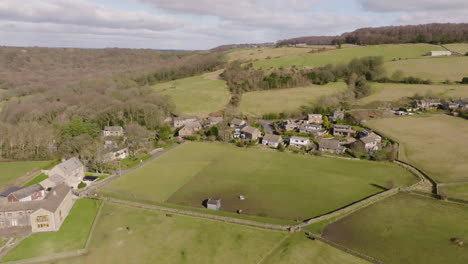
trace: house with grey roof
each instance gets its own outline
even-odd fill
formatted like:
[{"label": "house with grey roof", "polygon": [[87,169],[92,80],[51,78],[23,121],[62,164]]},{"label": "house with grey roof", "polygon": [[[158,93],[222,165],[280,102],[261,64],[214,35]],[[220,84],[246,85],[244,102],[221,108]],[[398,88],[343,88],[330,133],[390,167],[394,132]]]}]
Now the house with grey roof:
[{"label": "house with grey roof", "polygon": [[188,116],[184,117],[177,117],[173,119],[173,126],[176,128],[180,128],[188,124],[189,123],[193,122],[198,121],[198,117],[194,116]]},{"label": "house with grey roof", "polygon": [[246,121],[244,120],[239,119],[235,118],[232,121],[231,119],[230,126],[232,128],[241,128],[241,127],[246,125]]},{"label": "house with grey roof", "polygon": [[246,126],[241,129],[241,133],[243,134],[245,139],[256,140],[258,140],[259,137],[261,137],[261,132],[257,128],[249,126]]},{"label": "house with grey roof", "polygon": [[308,148],[311,144],[309,138],[293,136],[289,140],[289,145],[293,147],[297,147],[300,148],[304,147]]},{"label": "house with grey roof", "polygon": [[189,122],[177,132],[180,137],[184,137],[191,136],[196,132],[202,129],[202,126],[199,121],[192,121],[194,122]]},{"label": "house with grey roof", "polygon": [[322,129],[322,125],[318,124],[301,124],[299,128],[299,132],[305,134],[309,134],[317,136],[323,136],[325,133],[326,135],[326,130]]},{"label": "house with grey roof", "polygon": [[103,131],[103,135],[106,137],[112,137],[110,136],[116,137],[120,137],[124,135],[124,129],[120,126],[106,126]]},{"label": "house with grey roof", "polygon": [[39,184],[35,184],[24,188],[20,188],[17,190],[10,193],[6,196],[8,202],[24,202],[44,199],[45,195],[45,191],[43,187]]},{"label": "house with grey roof", "polygon": [[339,125],[337,124],[333,126],[333,136],[339,137],[342,136],[348,137],[349,136],[354,136],[356,133],[357,132],[350,127],[352,126],[346,125]]},{"label": "house with grey roof", "polygon": [[308,123],[317,124],[322,124],[323,122],[323,116],[320,114],[308,114]]},{"label": "house with grey roof", "polygon": [[363,152],[372,153],[380,149],[381,148],[382,138],[378,135],[372,132],[366,136],[360,138],[355,142],[353,144],[355,148],[359,151]]},{"label": "house with grey roof", "polygon": [[339,140],[335,138],[328,139],[324,138],[322,138],[319,143],[319,151],[324,152],[334,153],[337,154],[341,154],[345,153],[346,149],[347,148],[341,145]]},{"label": "house with grey roof", "polygon": [[78,184],[83,180],[85,173],[85,167],[77,157],[73,157],[57,165],[49,171],[45,171],[51,181],[52,181],[57,185],[61,183],[64,183],[73,188],[77,188]]},{"label": "house with grey roof", "polygon": [[223,121],[224,120],[223,117],[207,117],[203,122],[203,127],[209,127],[221,124]]},{"label": "house with grey roof", "polygon": [[329,118],[331,121],[336,122],[338,120],[344,120],[345,114],[346,113],[342,110],[338,109],[334,110],[333,110],[330,115]]},{"label": "house with grey roof", "polygon": [[61,184],[50,190],[42,200],[36,200],[21,202],[4,202],[0,203],[0,229],[14,229],[18,227],[30,227],[32,233],[58,231],[73,205],[72,193],[70,187],[64,184]]},{"label": "house with grey roof", "polygon": [[283,140],[281,136],[279,135],[269,134],[267,134],[263,137],[262,142],[263,145],[271,147],[276,148],[281,144]]}]

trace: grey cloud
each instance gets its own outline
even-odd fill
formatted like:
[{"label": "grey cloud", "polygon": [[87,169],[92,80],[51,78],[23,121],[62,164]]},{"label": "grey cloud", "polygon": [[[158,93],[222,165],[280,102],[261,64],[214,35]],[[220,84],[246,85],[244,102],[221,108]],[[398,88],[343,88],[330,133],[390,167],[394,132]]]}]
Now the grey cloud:
[{"label": "grey cloud", "polygon": [[358,0],[361,4],[364,9],[369,11],[378,12],[389,12],[412,11],[427,11],[431,10],[436,11],[447,10],[468,9],[468,0]]}]

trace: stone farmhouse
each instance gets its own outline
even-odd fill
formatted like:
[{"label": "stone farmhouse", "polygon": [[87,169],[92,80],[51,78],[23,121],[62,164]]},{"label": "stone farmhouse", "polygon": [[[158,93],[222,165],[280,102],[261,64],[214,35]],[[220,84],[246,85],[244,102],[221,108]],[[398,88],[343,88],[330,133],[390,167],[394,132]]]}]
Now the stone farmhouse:
[{"label": "stone farmhouse", "polygon": [[223,122],[223,117],[209,117],[203,120],[203,127],[207,128],[213,126],[217,125]]},{"label": "stone farmhouse", "polygon": [[4,198],[9,202],[24,202],[31,201],[40,200],[44,199],[45,195],[45,191],[43,187],[39,184],[35,184],[30,186],[23,188],[12,187],[0,195],[0,196]]},{"label": "stone farmhouse", "polygon": [[421,111],[430,110],[435,110],[439,108],[442,104],[440,100],[441,99],[425,99],[423,100],[417,100],[413,102],[412,106],[416,109],[423,110]]},{"label": "stone farmhouse", "polygon": [[298,124],[295,121],[291,120],[285,120],[283,126],[284,126],[284,130],[287,131],[292,131],[298,128]]},{"label": "stone farmhouse", "polygon": [[334,153],[337,154],[341,154],[345,153],[346,149],[347,148],[341,145],[339,140],[335,138],[330,139],[326,139],[324,138],[320,140],[319,145],[319,151],[324,152]]},{"label": "stone farmhouse", "polygon": [[79,159],[75,157],[73,157],[57,165],[49,171],[43,172],[48,175],[50,180],[57,185],[64,183],[73,188],[77,188],[78,184],[82,181],[85,175],[85,166],[81,163]]},{"label": "stone farmhouse", "polygon": [[299,148],[306,147],[306,148],[310,146],[311,142],[310,142],[309,138],[307,138],[294,136],[290,138],[289,143],[290,146],[297,147]]},{"label": "stone farmhouse", "polygon": [[334,125],[333,128],[333,136],[341,137],[339,136],[351,137],[355,135],[356,133],[357,132],[350,127],[352,126],[346,125]]},{"label": "stone farmhouse", "polygon": [[179,136],[182,137],[192,136],[195,132],[200,131],[202,128],[202,126],[199,121],[193,121],[186,123],[178,132]]},{"label": "stone farmhouse", "polygon": [[236,118],[234,119],[230,122],[230,127],[233,128],[241,128],[246,125],[246,121],[239,119]]},{"label": "stone farmhouse", "polygon": [[452,54],[452,52],[450,51],[446,51],[446,50],[444,51],[431,51],[426,55],[431,56],[451,56]]},{"label": "stone farmhouse", "polygon": [[256,140],[258,140],[259,137],[261,137],[261,132],[257,128],[249,126],[246,126],[242,128],[241,131],[244,136],[245,139]]},{"label": "stone farmhouse", "polygon": [[322,129],[322,125],[316,124],[302,124],[299,128],[299,132],[305,134],[309,134],[318,136],[322,136],[327,133],[326,132],[326,131]]},{"label": "stone farmhouse", "polygon": [[276,148],[281,144],[283,140],[281,136],[279,135],[267,134],[263,137],[262,142],[263,145],[271,147]]},{"label": "stone farmhouse", "polygon": [[189,123],[193,122],[198,121],[198,118],[194,116],[190,116],[186,117],[177,117],[173,119],[173,126],[176,128],[180,128],[188,124]]},{"label": "stone farmhouse", "polygon": [[0,229],[22,227],[31,228],[32,233],[58,231],[64,220],[67,216],[73,205],[71,188],[65,184],[61,184],[50,190],[42,200],[25,201],[25,202],[18,201],[14,202],[2,201],[0,204]]},{"label": "stone farmhouse", "polygon": [[103,135],[106,137],[120,137],[124,135],[124,131],[122,127],[120,126],[106,126],[103,131]]},{"label": "stone farmhouse", "polygon": [[338,120],[344,120],[345,114],[346,113],[342,110],[340,110],[336,109],[338,110],[333,110],[330,115],[329,118],[331,121],[336,122]]},{"label": "stone farmhouse", "polygon": [[323,122],[323,116],[320,114],[308,114],[308,123],[317,124],[322,124]]},{"label": "stone farmhouse", "polygon": [[378,135],[374,133],[370,133],[369,135],[360,138],[354,143],[359,150],[364,151],[368,153],[372,153],[380,149],[381,147],[382,138]]}]

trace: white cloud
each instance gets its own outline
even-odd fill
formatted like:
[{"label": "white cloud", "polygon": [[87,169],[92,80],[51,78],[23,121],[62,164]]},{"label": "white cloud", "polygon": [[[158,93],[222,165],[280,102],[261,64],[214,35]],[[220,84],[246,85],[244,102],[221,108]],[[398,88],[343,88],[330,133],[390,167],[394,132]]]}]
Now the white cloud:
[{"label": "white cloud", "polygon": [[411,11],[427,11],[431,10],[436,11],[447,10],[468,9],[468,0],[359,0],[362,6],[365,10],[377,12],[388,12]]},{"label": "white cloud", "polygon": [[134,29],[165,30],[176,28],[182,26],[182,22],[168,16],[157,16],[142,12],[132,12],[124,11],[99,5],[83,0],[2,0],[0,3],[0,20],[42,23],[52,23],[70,25],[77,25],[97,27]]}]

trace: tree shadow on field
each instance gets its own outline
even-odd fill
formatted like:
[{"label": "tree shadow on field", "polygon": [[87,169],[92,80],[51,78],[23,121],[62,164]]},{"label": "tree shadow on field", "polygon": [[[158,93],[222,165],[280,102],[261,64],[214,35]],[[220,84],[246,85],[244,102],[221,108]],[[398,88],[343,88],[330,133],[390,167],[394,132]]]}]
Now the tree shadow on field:
[{"label": "tree shadow on field", "polygon": [[208,200],[209,199],[206,199],[201,202],[203,203],[201,203],[204,208],[207,208]]}]

